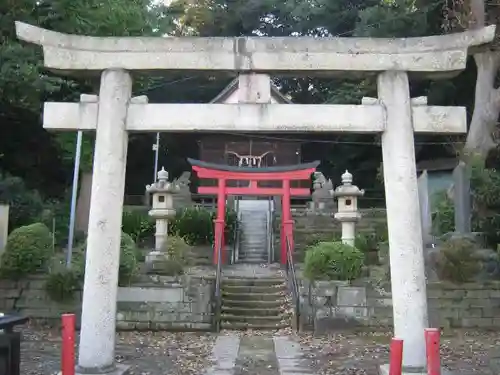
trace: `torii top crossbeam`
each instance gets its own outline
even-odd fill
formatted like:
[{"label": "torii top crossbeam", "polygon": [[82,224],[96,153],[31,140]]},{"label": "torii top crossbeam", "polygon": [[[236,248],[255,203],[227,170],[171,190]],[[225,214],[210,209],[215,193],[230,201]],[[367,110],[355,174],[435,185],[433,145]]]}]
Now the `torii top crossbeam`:
[{"label": "torii top crossbeam", "polygon": [[412,38],[350,38],[328,37],[324,38],[302,37],[213,37],[203,38],[179,37],[97,37],[70,35],[47,30],[16,21],[16,31],[19,39],[43,46],[44,63],[47,68],[66,71],[99,71],[111,68],[122,68],[128,70],[164,70],[261,72],[305,74],[310,75],[339,71],[361,72],[395,70],[421,73],[459,71],[465,68],[468,48],[492,42],[495,32],[495,26],[454,34]]}]

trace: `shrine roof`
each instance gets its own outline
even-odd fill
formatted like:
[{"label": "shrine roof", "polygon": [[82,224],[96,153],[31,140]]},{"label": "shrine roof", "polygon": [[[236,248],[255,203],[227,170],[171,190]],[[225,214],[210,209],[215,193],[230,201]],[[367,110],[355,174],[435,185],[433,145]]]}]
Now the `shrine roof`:
[{"label": "shrine roof", "polygon": [[[210,103],[224,103],[227,98],[233,93],[238,90],[238,86],[239,80],[237,76],[236,78],[231,81],[215,98],[210,101]],[[292,104],[291,100],[290,100],[279,91],[278,87],[271,82],[271,95],[276,99],[279,104]]]}]

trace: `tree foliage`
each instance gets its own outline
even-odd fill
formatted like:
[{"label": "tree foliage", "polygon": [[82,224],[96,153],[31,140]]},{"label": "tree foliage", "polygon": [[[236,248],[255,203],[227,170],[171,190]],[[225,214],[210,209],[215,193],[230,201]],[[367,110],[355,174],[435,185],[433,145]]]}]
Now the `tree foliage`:
[{"label": "tree foliage", "polygon": [[[247,35],[288,36],[314,36],[409,37],[442,33],[450,29],[443,29],[443,11],[449,4],[444,0],[343,0],[174,0],[169,7],[154,5],[148,0],[43,0],[36,2],[21,0],[0,0],[0,56],[0,119],[3,125],[0,130],[0,168],[25,178],[28,185],[44,183],[41,191],[51,193],[68,184],[71,174],[75,143],[75,134],[47,134],[40,126],[41,103],[48,100],[77,101],[81,93],[97,93],[98,80],[80,77],[60,77],[42,69],[41,51],[36,47],[18,42],[15,37],[14,19],[62,32],[99,36],[148,35],[242,36]],[[322,159],[322,172],[336,180],[346,167],[353,172],[360,186],[381,190],[375,177],[381,161],[380,145],[377,138],[357,135],[315,136],[304,134],[300,138],[308,142],[303,148],[304,159]],[[302,76],[298,77],[276,77],[275,82],[282,92],[297,103],[360,103],[362,96],[377,96],[374,78],[363,79],[340,77],[321,78]],[[201,76],[173,73],[160,77],[134,77],[134,95],[147,94],[151,102],[209,102],[232,78],[218,75]],[[466,105],[471,114],[474,103],[475,64],[472,60],[464,73],[450,80],[438,81],[411,81],[412,96],[427,95],[431,105]],[[154,139],[149,135],[138,135],[131,138],[126,186],[132,186],[135,194],[142,193],[144,184],[151,179],[153,154],[150,149]],[[186,156],[196,157],[196,135],[163,135],[160,161],[175,177],[188,167],[185,161]],[[461,150],[453,145],[464,140],[460,137],[420,137],[416,139],[417,159],[453,155]],[[89,168],[92,162],[93,138],[86,134],[83,149],[83,168]],[[455,20],[458,16],[445,13]]]}]

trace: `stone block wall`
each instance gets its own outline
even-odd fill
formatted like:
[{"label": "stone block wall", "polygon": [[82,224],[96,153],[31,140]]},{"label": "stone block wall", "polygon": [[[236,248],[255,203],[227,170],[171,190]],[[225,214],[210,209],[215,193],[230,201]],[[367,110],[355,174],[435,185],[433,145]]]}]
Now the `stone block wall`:
[{"label": "stone block wall", "polygon": [[[318,282],[313,285],[302,279],[300,288],[301,300],[301,318],[303,327],[315,330],[319,332],[332,329],[345,329],[357,326],[380,327],[388,327],[392,325],[392,304],[390,284],[374,286],[365,283],[327,282]],[[474,283],[458,285],[442,282],[428,283],[427,288],[430,326],[442,328],[475,328],[500,329],[500,282]]]},{"label": "stone block wall", "polygon": [[[292,214],[295,223],[294,228],[295,258],[298,262],[302,262],[305,248],[313,242],[320,240],[330,241],[336,236],[340,237],[341,231],[341,224],[333,218],[334,212],[312,212],[305,209],[293,209]],[[371,231],[381,225],[386,225],[386,214],[385,209],[360,209],[362,217],[357,226],[357,231],[362,232]],[[275,220],[275,249],[279,249],[279,226],[281,222],[279,212]]]},{"label": "stone block wall", "polygon": [[[117,329],[124,330],[136,329],[141,330],[210,330],[212,325],[212,309],[211,300],[213,292],[214,281],[210,278],[187,276],[177,278],[158,276],[152,276],[147,280],[129,287],[120,287],[118,291],[117,306]],[[33,276],[26,280],[16,281],[0,280],[0,313],[17,312],[47,324],[59,324],[61,313],[75,313],[77,317],[77,325],[80,322],[82,291],[76,291],[74,301],[65,303],[59,303],[52,300],[45,291],[46,276]]]},{"label": "stone block wall", "polygon": [[0,280],[0,312],[6,313],[13,312],[18,312],[22,314],[45,322],[56,321],[60,319],[61,314],[66,313],[74,313],[80,316],[81,308],[81,303],[82,291],[76,291],[74,301],[65,303],[59,303],[55,302],[49,297],[45,291],[46,276],[41,275],[39,276],[32,276],[27,279],[18,281]]},{"label": "stone block wall", "polygon": [[179,278],[156,276],[155,284],[139,285],[119,288],[117,307],[117,328],[125,330],[179,330],[186,331],[211,329],[213,316],[211,303],[213,294],[214,280],[209,278],[186,276]]}]

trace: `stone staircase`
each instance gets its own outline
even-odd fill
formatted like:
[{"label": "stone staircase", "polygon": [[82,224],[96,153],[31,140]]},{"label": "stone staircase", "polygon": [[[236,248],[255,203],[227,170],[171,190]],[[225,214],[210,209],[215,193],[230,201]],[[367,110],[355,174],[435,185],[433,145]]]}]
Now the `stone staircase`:
[{"label": "stone staircase", "polygon": [[[240,240],[240,244],[238,262],[258,264],[268,262],[267,241],[267,224],[268,210],[266,206],[256,205],[255,207],[241,208],[240,211],[240,223],[242,231]],[[261,202],[263,202],[267,204],[266,200]]]},{"label": "stone staircase", "polygon": [[286,278],[277,278],[224,277],[221,284],[222,294],[222,302],[221,325],[222,329],[236,330],[255,329],[259,330],[274,329],[279,329],[289,327],[291,323],[291,310],[289,301],[287,295]]}]

